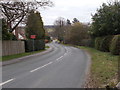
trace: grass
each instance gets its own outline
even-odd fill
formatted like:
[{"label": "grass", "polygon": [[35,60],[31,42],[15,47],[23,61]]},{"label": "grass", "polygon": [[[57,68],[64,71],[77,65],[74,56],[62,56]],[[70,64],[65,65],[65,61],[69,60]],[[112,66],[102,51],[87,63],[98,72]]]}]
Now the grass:
[{"label": "grass", "polygon": [[45,48],[51,48],[49,46],[45,46]]},{"label": "grass", "polygon": [[95,87],[103,87],[107,85],[112,86],[110,87],[114,87],[117,83],[117,79],[118,67],[118,57],[120,56],[111,55],[110,53],[106,52],[102,52],[97,50],[93,48],[86,47],[80,46],[76,46],[79,48],[86,50],[91,54],[92,58],[91,72],[90,79],[91,77],[91,82],[94,86],[95,84]]},{"label": "grass", "polygon": [[[46,51],[45,50],[41,50],[39,51],[29,52],[18,54],[6,56],[3,56],[1,60],[0,58],[0,61],[6,61],[18,58],[30,55],[42,52],[42,51]],[[50,47],[49,46],[45,46],[46,49]]]}]

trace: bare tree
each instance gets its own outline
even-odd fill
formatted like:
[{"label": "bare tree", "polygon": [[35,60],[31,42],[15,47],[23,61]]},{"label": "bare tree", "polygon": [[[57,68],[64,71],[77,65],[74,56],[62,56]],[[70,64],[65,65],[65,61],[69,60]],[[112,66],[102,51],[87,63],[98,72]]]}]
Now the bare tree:
[{"label": "bare tree", "polygon": [[53,6],[53,3],[49,0],[42,0],[38,2],[39,1],[33,0],[30,2],[19,0],[19,2],[17,2],[14,0],[5,1],[1,0],[0,3],[0,11],[3,13],[1,14],[5,16],[7,20],[7,24],[9,29],[9,32],[13,32],[18,25],[23,21],[26,16],[27,18],[27,16],[31,10],[36,10],[40,7],[46,8],[44,7],[49,6],[49,7]]},{"label": "bare tree", "polygon": [[57,38],[61,41],[63,41],[64,37],[65,30],[66,22],[64,18],[60,17],[54,22],[55,28],[55,32],[53,33],[55,33]]}]

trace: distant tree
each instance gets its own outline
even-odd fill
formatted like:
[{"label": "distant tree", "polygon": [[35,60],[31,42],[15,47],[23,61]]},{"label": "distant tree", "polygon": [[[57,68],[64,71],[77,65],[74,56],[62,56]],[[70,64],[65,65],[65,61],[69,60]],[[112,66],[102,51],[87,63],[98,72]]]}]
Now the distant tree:
[{"label": "distant tree", "polygon": [[42,0],[38,2],[39,1],[34,0],[31,2],[18,0],[18,2],[17,2],[14,0],[10,0],[6,1],[2,0],[0,2],[0,11],[1,11],[3,16],[7,19],[7,23],[9,31],[10,32],[12,33],[19,24],[24,21],[25,17],[28,15],[31,10],[34,10],[35,11],[40,7],[53,6],[53,3],[49,0]]},{"label": "distant tree", "polygon": [[[81,42],[83,39],[89,39],[88,30],[90,28],[88,27],[89,26],[82,23],[76,23],[74,24],[69,28],[70,33],[66,34],[67,35],[66,40],[67,40],[66,42],[70,43],[70,44],[80,45],[81,44]],[[68,34],[70,34],[68,35]],[[69,36],[69,37],[68,37]]]},{"label": "distant tree", "polygon": [[47,30],[45,30],[45,39],[49,41],[51,40],[51,38]]},{"label": "distant tree", "polygon": [[92,37],[97,37],[109,35],[113,35],[120,34],[120,2],[115,2],[111,3],[107,3],[109,4],[102,3],[104,4],[100,7],[101,8],[97,10],[97,14],[96,12],[94,16],[93,14],[92,20],[93,20],[90,31],[89,32]]},{"label": "distant tree", "polygon": [[33,9],[30,13],[30,14],[27,19],[26,28],[26,35],[29,40],[31,35],[36,35],[36,39],[38,40],[39,39],[44,39],[45,37],[45,31],[43,27],[43,22],[41,16],[39,12],[35,12]]},{"label": "distant tree", "polygon": [[67,25],[71,25],[71,23],[69,19],[67,19]]},{"label": "distant tree", "polygon": [[76,18],[74,18],[72,22],[74,23],[78,23],[80,21]]},{"label": "distant tree", "polygon": [[66,22],[64,18],[60,17],[54,22],[55,28],[55,32],[53,33],[55,33],[57,38],[59,39],[57,40],[63,41],[64,39],[65,30]]}]

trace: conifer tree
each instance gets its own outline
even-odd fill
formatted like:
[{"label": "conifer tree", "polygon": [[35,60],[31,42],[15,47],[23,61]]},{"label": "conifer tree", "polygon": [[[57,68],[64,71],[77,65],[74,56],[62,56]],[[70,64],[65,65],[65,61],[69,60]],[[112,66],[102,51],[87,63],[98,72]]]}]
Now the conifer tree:
[{"label": "conifer tree", "polygon": [[26,28],[26,35],[29,40],[31,35],[36,35],[36,40],[43,39],[45,38],[45,31],[43,27],[43,22],[41,16],[39,12],[35,12],[32,10],[29,15],[27,19]]}]

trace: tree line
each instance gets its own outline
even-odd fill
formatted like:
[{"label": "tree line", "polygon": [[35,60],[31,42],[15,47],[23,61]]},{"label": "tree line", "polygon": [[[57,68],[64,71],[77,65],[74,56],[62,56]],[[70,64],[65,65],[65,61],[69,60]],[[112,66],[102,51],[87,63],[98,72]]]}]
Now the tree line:
[{"label": "tree line", "polygon": [[52,35],[55,39],[56,37],[60,42],[72,44],[79,45],[82,41],[84,39],[88,39],[89,37],[88,33],[87,33],[89,29],[89,27],[88,23],[84,23],[80,22],[77,18],[73,18],[73,21],[68,20],[70,19],[65,20],[65,18],[61,17],[60,17],[54,22],[55,30],[54,30]]},{"label": "tree line", "polygon": [[55,30],[53,32],[52,36],[58,39],[60,42],[75,45],[88,46],[93,47],[101,51],[108,52],[112,53],[110,54],[119,55],[120,53],[120,17],[120,1],[117,1],[113,2],[103,3],[97,10],[95,14],[93,15],[92,16],[92,23],[88,23],[86,24],[81,22],[76,18],[73,19],[73,21],[70,21],[68,18],[67,20],[61,17],[57,19],[56,20],[54,24],[55,26]]}]

